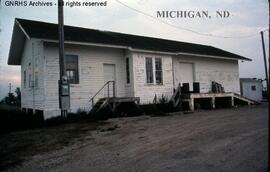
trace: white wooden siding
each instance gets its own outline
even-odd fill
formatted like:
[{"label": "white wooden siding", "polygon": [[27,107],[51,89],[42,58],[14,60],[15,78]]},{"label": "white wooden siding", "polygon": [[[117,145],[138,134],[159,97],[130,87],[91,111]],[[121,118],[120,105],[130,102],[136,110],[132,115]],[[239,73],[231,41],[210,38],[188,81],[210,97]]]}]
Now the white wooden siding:
[{"label": "white wooden siding", "polygon": [[[116,69],[116,96],[122,97],[126,96],[125,91],[125,83],[126,85],[125,76],[125,58],[124,51],[120,49],[106,48],[86,46],[72,45],[66,45],[65,48],[66,54],[78,55],[79,65],[79,84],[71,84],[70,93],[70,97],[71,111],[76,113],[78,109],[89,111],[91,107],[89,101],[92,96],[104,85],[103,72],[103,64],[114,64]],[[57,84],[59,77],[59,66],[58,49],[56,44],[51,44],[47,43],[45,46],[46,70],[46,98],[45,105],[46,103],[46,108],[51,113],[58,114],[55,112],[57,109],[59,114],[58,101],[58,89]],[[95,101],[104,96],[102,91],[95,99]]]},{"label": "white wooden siding", "polygon": [[[201,92],[207,93],[207,92],[211,91],[211,81],[215,81],[221,84],[224,88],[226,92],[233,92],[240,93],[239,76],[238,61],[236,60],[216,59],[212,58],[200,57],[196,57],[180,55],[173,58],[173,62],[174,64],[178,64],[180,62],[194,63],[194,81],[196,82],[200,82],[200,88]],[[178,65],[174,65],[174,71],[176,71],[179,69],[175,69],[180,66]],[[175,78],[174,83],[175,88],[178,84]],[[178,73],[174,73],[175,76]]]},{"label": "white wooden siding", "polygon": [[[44,77],[45,79],[44,72],[44,68],[43,47],[43,42],[37,39],[32,39],[28,40],[28,38],[25,43],[24,51],[22,56],[21,67],[21,78],[24,78],[23,77],[23,72],[25,69],[26,73],[26,86],[24,89],[24,83],[23,79],[21,81],[21,87],[22,101],[21,107],[23,108],[27,108],[37,110],[44,110],[45,105],[44,102]],[[31,69],[32,67],[31,76],[31,81],[33,81],[33,86],[35,87],[29,88],[29,75],[28,66],[30,62],[31,64]],[[35,79],[35,70],[38,69],[38,85],[36,88]]]},{"label": "white wooden siding", "polygon": [[[92,46],[72,45],[65,45],[66,54],[78,55],[79,75],[79,84],[71,84],[70,94],[71,100],[71,111],[76,113],[78,109],[89,111],[91,107],[89,100],[104,84],[103,67],[104,64],[115,64],[116,96],[121,97],[140,97],[141,104],[152,103],[155,96],[160,97],[164,95],[170,98],[173,92],[173,87],[177,85],[174,78],[180,73],[175,73],[175,64],[182,62],[192,63],[194,68],[194,81],[200,82],[201,92],[209,92],[211,88],[211,81],[215,81],[221,83],[227,92],[240,92],[238,64],[238,60],[229,60],[179,55],[174,57],[166,55],[132,52],[121,49],[96,47]],[[23,79],[21,81],[22,99],[22,107],[34,109],[43,110],[45,119],[55,116],[60,115],[58,100],[59,59],[58,58],[58,46],[54,43],[45,43],[36,39],[26,40],[21,66],[21,78],[25,69],[27,75],[26,88],[23,87]],[[35,65],[39,67],[39,82],[37,88],[28,88],[29,81],[27,68],[30,61],[32,68],[32,80],[34,76]],[[145,59],[147,56],[153,58],[153,72],[154,84],[146,84],[146,76]],[[154,58],[162,58],[162,72],[163,84],[159,85],[155,84],[155,64]],[[126,58],[129,58],[130,68],[130,83],[126,83]],[[104,96],[103,91],[96,97],[95,101]]]},{"label": "white wooden siding", "polygon": [[[140,101],[142,104],[151,103],[152,103],[155,96],[156,94],[158,98],[164,95],[170,98],[173,92],[173,84],[172,63],[172,57],[170,56],[141,53],[134,53],[132,57],[133,57],[133,64],[134,86],[135,97],[140,97]],[[146,81],[146,71],[145,58],[147,57],[152,57],[153,59],[153,67],[154,81],[155,79],[155,67],[154,58],[158,57],[162,59],[162,66],[163,84],[159,85],[156,85],[155,82],[152,84],[147,84]]]},{"label": "white wooden siding", "polygon": [[194,75],[194,63],[178,62],[177,62],[173,64],[174,68],[174,79],[175,87],[177,87],[178,83],[188,83],[190,84],[190,88],[191,92],[193,89]]}]

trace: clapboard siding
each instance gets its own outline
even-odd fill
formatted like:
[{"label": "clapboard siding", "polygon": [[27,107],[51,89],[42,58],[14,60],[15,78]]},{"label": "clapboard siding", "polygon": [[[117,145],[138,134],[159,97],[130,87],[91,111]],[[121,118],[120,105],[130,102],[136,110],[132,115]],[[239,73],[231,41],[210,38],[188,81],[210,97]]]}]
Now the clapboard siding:
[{"label": "clapboard siding", "polygon": [[[133,53],[133,63],[134,87],[135,95],[136,97],[140,97],[140,101],[142,104],[151,103],[152,103],[155,96],[156,94],[157,98],[159,98],[163,95],[168,97],[169,98],[170,98],[173,92],[173,84],[172,63],[172,57],[170,56],[161,55],[144,53]],[[153,58],[153,69],[155,72],[155,65],[154,58],[158,57],[162,59],[162,64],[163,84],[161,85],[151,84],[147,84],[146,81],[146,75],[145,58],[149,57]]]},{"label": "clapboard siding", "polygon": [[[116,96],[121,97],[140,97],[141,104],[152,103],[155,95],[159,98],[163,95],[170,99],[173,92],[173,88],[179,84],[174,82],[176,75],[181,75],[181,73],[175,73],[175,66],[180,62],[186,62],[194,64],[194,81],[200,82],[201,92],[209,92],[211,89],[211,81],[215,81],[221,83],[227,92],[240,92],[239,80],[238,61],[234,60],[217,59],[204,57],[187,56],[181,55],[177,56],[173,56],[150,53],[133,52],[121,49],[68,44],[64,46],[66,54],[78,55],[79,84],[71,84],[70,93],[70,102],[71,104],[70,111],[76,112],[80,109],[88,112],[91,108],[90,98],[104,85],[103,64],[114,64],[116,71]],[[55,116],[60,115],[58,95],[59,66],[58,47],[56,43],[43,42],[37,39],[26,40],[21,64],[22,106],[24,108],[43,110],[45,119]],[[153,58],[153,66],[154,84],[146,84],[146,73],[145,58],[147,57]],[[163,84],[159,85],[155,84],[155,66],[154,59],[158,57],[162,59],[162,70]],[[39,68],[39,79],[38,87],[29,88],[28,67],[29,62],[31,62],[32,70],[32,81],[35,77],[35,69]],[[129,58],[130,68],[130,83],[127,83],[126,76],[126,58]],[[23,71],[27,70],[27,76],[26,89],[23,85]],[[96,97],[95,101],[104,96],[104,92],[102,92]]]},{"label": "clapboard siding", "polygon": [[[211,81],[215,81],[221,84],[224,88],[226,92],[233,92],[240,93],[239,76],[238,60],[215,59],[215,58],[200,57],[188,56],[180,55],[173,58],[173,63],[175,68],[177,63],[184,62],[193,63],[194,65],[194,81],[199,82],[200,82],[200,91],[206,93],[210,91],[211,91]],[[175,87],[178,83],[174,83]]]},{"label": "clapboard siding", "polygon": [[[44,110],[45,105],[44,102],[44,70],[43,46],[43,42],[37,39],[32,39],[28,40],[27,38],[25,45],[21,63],[21,87],[22,101],[21,107],[24,108],[38,110]],[[37,71],[38,70],[38,84],[36,87],[35,79],[35,75],[36,75],[35,71]],[[24,87],[24,76],[24,71],[26,71],[26,86]],[[29,78],[29,67],[29,63],[31,63],[31,78]],[[33,87],[29,87],[29,79],[33,82]]]},{"label": "clapboard siding", "polygon": [[[71,111],[75,112],[79,109],[86,110],[87,112],[91,108],[89,100],[104,84],[103,75],[103,64],[115,64],[116,70],[116,95],[121,97],[122,96],[126,96],[125,82],[125,53],[122,49],[105,48],[93,47],[89,46],[67,45],[65,47],[66,54],[78,55],[79,65],[79,84],[71,84],[70,93]],[[46,71],[46,109],[51,110],[58,110],[58,89],[57,84],[59,77],[59,66],[58,49],[56,44],[48,43],[45,45]],[[103,91],[96,97],[95,101],[104,96]]]}]

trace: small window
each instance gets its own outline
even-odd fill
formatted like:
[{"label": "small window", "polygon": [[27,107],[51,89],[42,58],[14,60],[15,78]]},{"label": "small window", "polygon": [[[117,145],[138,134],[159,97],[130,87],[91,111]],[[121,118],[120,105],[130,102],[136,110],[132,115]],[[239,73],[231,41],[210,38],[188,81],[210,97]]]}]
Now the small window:
[{"label": "small window", "polygon": [[66,55],[65,58],[65,64],[66,72],[69,83],[74,84],[79,84],[79,79],[78,62],[78,56],[76,55]]},{"label": "small window", "polygon": [[35,87],[38,87],[39,83],[38,85],[39,79],[39,73],[38,69],[36,69],[35,74]]},{"label": "small window", "polygon": [[147,83],[153,83],[153,69],[152,58],[146,58],[146,79]]},{"label": "small window", "polygon": [[130,75],[129,62],[129,58],[126,58],[126,82],[129,83],[130,83]]},{"label": "small window", "polygon": [[251,88],[252,91],[256,91],[256,86],[254,85],[252,85]]},{"label": "small window", "polygon": [[162,84],[163,83],[162,72],[162,59],[160,58],[155,58],[155,67],[156,73],[155,71],[156,84]]},{"label": "small window", "polygon": [[31,88],[32,87],[31,80],[32,75],[30,73],[29,76],[29,88]]},{"label": "small window", "polygon": [[23,85],[25,89],[26,87],[26,70],[24,70],[23,73]]},{"label": "small window", "polygon": [[28,85],[30,89],[32,86],[32,72],[31,63],[29,63],[28,66],[28,73],[29,85]]}]

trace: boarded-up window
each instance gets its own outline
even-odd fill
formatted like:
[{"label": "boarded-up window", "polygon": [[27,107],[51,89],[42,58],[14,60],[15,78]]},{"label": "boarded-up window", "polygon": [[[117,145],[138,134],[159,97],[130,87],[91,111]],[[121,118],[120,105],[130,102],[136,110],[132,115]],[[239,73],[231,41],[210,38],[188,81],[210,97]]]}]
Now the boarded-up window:
[{"label": "boarded-up window", "polygon": [[67,76],[69,83],[74,84],[79,84],[79,79],[78,62],[78,56],[76,55],[66,55],[65,58],[65,65],[66,63],[65,67]]},{"label": "boarded-up window", "polygon": [[129,58],[126,58],[126,79],[127,83],[130,83],[130,75],[129,62]]},{"label": "boarded-up window", "polygon": [[23,75],[23,85],[25,89],[26,87],[26,70],[24,70]]},{"label": "boarded-up window", "polygon": [[152,58],[148,58],[148,56],[145,61],[146,63],[146,79],[147,83],[153,83],[153,69]]},{"label": "boarded-up window", "polygon": [[162,59],[160,58],[155,58],[155,67],[156,73],[155,71],[156,84],[162,84],[163,83],[162,72]]},{"label": "boarded-up window", "polygon": [[31,63],[29,63],[28,66],[28,74],[29,78],[28,76],[29,80],[29,85],[28,85],[30,89],[32,86],[32,70]]}]

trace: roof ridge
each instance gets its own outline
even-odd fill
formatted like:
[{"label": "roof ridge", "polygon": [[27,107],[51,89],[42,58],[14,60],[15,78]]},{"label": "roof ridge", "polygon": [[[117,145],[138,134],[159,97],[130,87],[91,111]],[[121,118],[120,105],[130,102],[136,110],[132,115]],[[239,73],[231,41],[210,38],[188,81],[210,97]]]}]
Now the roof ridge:
[{"label": "roof ridge", "polygon": [[[92,28],[83,27],[71,25],[64,25],[64,27],[70,27],[80,29],[90,30],[95,31],[103,32],[107,32],[115,34],[121,34],[131,36],[147,38],[152,39],[157,39],[161,40],[174,42],[177,43],[182,43],[194,45],[201,46],[210,46],[212,45],[204,44],[194,43],[181,41],[177,40],[161,38],[157,37],[145,36],[141,35],[137,35],[128,33],[118,32],[108,30],[104,30]],[[48,24],[57,25],[57,23],[49,22],[40,21],[36,20],[32,20],[19,18],[15,18],[15,20],[29,21],[39,23]]]}]

